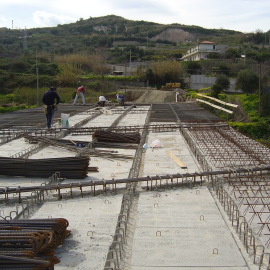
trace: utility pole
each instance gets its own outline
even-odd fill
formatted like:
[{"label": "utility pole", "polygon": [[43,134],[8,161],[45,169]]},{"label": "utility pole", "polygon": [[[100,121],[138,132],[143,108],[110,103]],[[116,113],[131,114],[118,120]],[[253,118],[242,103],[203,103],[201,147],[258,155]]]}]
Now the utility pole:
[{"label": "utility pole", "polygon": [[[126,96],[127,88],[127,83],[125,78],[125,94]],[[125,64],[125,76],[127,76],[127,64]]]},{"label": "utility pole", "polygon": [[261,64],[260,62],[258,63],[259,73],[258,71],[259,75],[259,112],[261,116],[262,113],[262,96],[261,81]]},{"label": "utility pole", "polygon": [[39,73],[37,63],[37,49],[36,52],[36,103],[38,107],[39,101]]},{"label": "utility pole", "polygon": [[28,38],[27,34],[26,27],[25,28],[23,31],[23,47],[26,51],[28,47],[27,42],[27,36]]}]

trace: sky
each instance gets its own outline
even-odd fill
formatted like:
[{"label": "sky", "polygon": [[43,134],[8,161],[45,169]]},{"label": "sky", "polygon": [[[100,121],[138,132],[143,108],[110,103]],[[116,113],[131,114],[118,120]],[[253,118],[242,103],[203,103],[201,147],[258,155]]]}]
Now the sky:
[{"label": "sky", "polygon": [[0,0],[0,28],[4,27],[16,29],[24,29],[44,27],[53,27],[59,24],[67,24],[75,22],[81,19],[88,19],[91,17],[97,17],[109,15],[117,15],[129,20],[153,22],[163,24],[170,24],[175,23],[187,25],[194,25],[211,29],[226,29],[244,32],[245,33],[255,32],[259,30],[265,32],[270,30],[270,0],[97,0],[4,0]]}]

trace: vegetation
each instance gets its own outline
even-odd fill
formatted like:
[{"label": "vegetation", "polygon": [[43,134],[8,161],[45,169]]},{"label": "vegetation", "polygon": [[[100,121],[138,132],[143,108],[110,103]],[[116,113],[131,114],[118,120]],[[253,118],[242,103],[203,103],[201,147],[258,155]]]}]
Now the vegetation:
[{"label": "vegetation", "polygon": [[160,61],[158,62],[150,63],[149,68],[146,72],[145,77],[145,81],[147,81],[147,84],[151,85],[155,85],[159,90],[160,86],[164,85],[168,82],[175,82],[179,81],[179,78],[183,77],[184,73],[184,71],[183,67],[179,62],[165,61]]},{"label": "vegetation", "polygon": [[216,98],[218,98],[218,95],[224,90],[228,90],[230,86],[230,82],[227,76],[226,76],[222,74],[216,77],[216,79],[215,83],[212,88],[212,96]]},{"label": "vegetation", "polygon": [[2,113],[14,111],[30,108],[33,106],[28,106],[25,104],[23,104],[23,97],[16,94],[8,94],[6,95],[0,94],[0,113]]},{"label": "vegetation", "polygon": [[[264,117],[260,116],[259,107],[259,99],[258,95],[254,93],[249,95],[245,94],[228,94],[220,93],[217,98],[226,102],[234,103],[238,104],[245,112],[247,116],[245,119],[242,119],[242,122],[237,121],[237,117],[240,109],[236,109],[233,115],[229,115],[221,111],[208,106],[209,105],[203,105],[206,109],[226,120],[232,127],[236,129],[243,134],[256,140],[264,144],[268,147],[270,147],[270,115]],[[196,98],[196,93],[193,91],[191,91],[191,95]],[[206,89],[202,91],[206,93]],[[217,103],[219,106],[221,105]]]},{"label": "vegetation", "polygon": [[244,70],[239,71],[237,78],[236,85],[237,88],[248,94],[254,93],[256,89],[257,91],[258,83],[258,76],[253,72],[249,70],[246,69]]},{"label": "vegetation", "polygon": [[216,85],[220,86],[221,90],[228,90],[230,86],[230,82],[227,76],[226,76],[222,74],[216,77],[215,85]]}]

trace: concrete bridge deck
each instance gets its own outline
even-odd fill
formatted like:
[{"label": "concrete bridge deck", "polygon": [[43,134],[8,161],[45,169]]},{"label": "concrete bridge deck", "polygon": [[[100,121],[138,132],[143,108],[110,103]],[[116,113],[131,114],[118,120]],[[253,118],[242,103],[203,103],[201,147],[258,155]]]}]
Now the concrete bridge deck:
[{"label": "concrete bridge deck", "polygon": [[[121,249],[121,256],[120,269],[129,270],[164,269],[186,269],[190,270],[201,269],[232,269],[237,270],[252,269],[258,269],[258,264],[254,265],[251,257],[247,253],[235,230],[213,192],[207,178],[203,185],[200,184],[149,190],[145,182],[137,186],[130,212],[130,218],[127,225],[125,240]],[[126,191],[126,186],[124,183],[116,194],[111,191],[106,194],[102,193],[93,198],[90,188],[81,199],[79,189],[72,199],[69,191],[64,192],[61,202],[57,198],[57,192],[51,192],[49,198],[32,211],[29,218],[63,217],[69,219],[69,228],[72,234],[56,252],[61,262],[55,265],[55,269],[104,269],[108,251],[114,239],[123,197]],[[165,132],[148,132],[145,143],[149,147],[142,150],[140,170],[137,176],[150,176],[203,171],[197,159],[194,155],[179,129]],[[185,118],[190,122],[217,123],[224,122],[193,104],[175,104],[166,106],[162,105],[152,105],[158,112],[150,114],[151,124],[162,123],[168,124]],[[87,178],[79,181],[92,181],[116,178],[129,178],[133,160],[127,160],[105,159],[101,157],[91,157],[91,165],[99,168],[99,172],[89,172]],[[145,105],[134,108],[138,113],[129,113],[119,122],[118,126],[135,125],[140,126],[146,123],[150,106]],[[41,185],[46,179],[0,176],[0,187],[9,186]],[[118,117],[119,108],[111,109],[112,114],[102,114],[84,125],[84,127],[99,126],[109,127]],[[28,157],[34,159],[48,157],[62,157],[75,155],[66,150],[48,146]],[[31,147],[22,139],[17,139],[10,142],[0,145],[0,156],[8,156],[17,149]],[[69,120],[71,127],[88,117],[92,108],[85,106],[83,110],[71,116]],[[16,209],[17,203],[6,204],[1,200],[0,208],[2,217],[7,216],[11,208]],[[73,140],[92,140],[92,135],[75,135],[70,134],[65,138]],[[115,149],[120,153],[134,156],[136,151],[132,149]],[[66,179],[65,183],[79,182],[77,179]],[[163,109],[170,111],[165,122]],[[171,122],[172,116],[175,121]]]}]

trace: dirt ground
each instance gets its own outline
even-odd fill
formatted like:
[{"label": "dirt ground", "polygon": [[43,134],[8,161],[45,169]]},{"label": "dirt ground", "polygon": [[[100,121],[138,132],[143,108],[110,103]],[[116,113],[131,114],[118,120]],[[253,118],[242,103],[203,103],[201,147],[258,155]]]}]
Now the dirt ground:
[{"label": "dirt ground", "polygon": [[[173,90],[170,91],[158,90],[154,88],[138,89],[134,88],[136,89],[128,89],[127,94],[127,100],[132,102],[132,103],[137,104],[162,103],[172,103],[176,102],[176,92]],[[238,102],[239,107],[235,109],[234,110],[234,121],[242,122],[246,122],[248,121],[248,117],[245,112],[240,103]],[[179,95],[178,97],[178,101],[183,101]]]},{"label": "dirt ground", "polygon": [[154,89],[138,90],[132,89],[134,90],[128,90],[128,99],[132,100],[133,103],[141,104],[142,103],[168,103],[175,102],[176,100],[176,93],[173,91],[153,90]]}]

